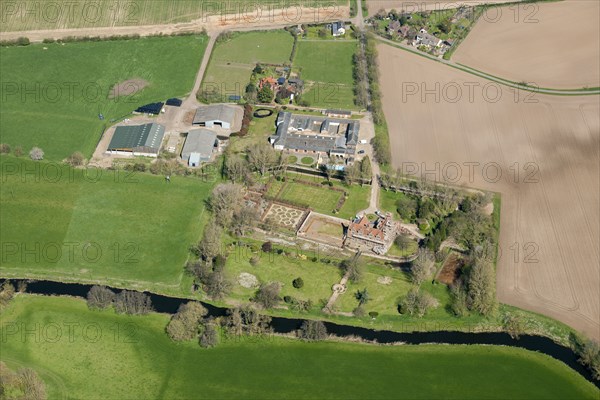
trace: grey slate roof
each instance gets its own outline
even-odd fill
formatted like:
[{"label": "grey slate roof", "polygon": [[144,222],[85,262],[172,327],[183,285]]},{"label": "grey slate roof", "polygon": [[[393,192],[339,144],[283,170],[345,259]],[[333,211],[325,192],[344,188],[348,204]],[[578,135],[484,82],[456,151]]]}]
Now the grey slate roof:
[{"label": "grey slate roof", "polygon": [[214,105],[203,106],[199,107],[196,112],[193,120],[193,124],[204,123],[208,121],[222,121],[230,123],[232,125],[234,124],[235,114],[236,112],[234,107],[223,104],[218,104]]},{"label": "grey slate roof", "polygon": [[[356,151],[356,147],[360,125],[358,121],[294,114],[287,112],[279,112],[277,119],[277,126],[276,133],[269,138],[272,145],[282,146],[287,149],[298,150],[314,151],[353,155]],[[341,126],[345,126],[346,131],[338,132]]]},{"label": "grey slate roof", "polygon": [[193,129],[189,131],[181,154],[183,159],[187,161],[192,153],[199,153],[201,161],[205,161],[209,160],[212,154],[217,137],[215,132],[208,129],[201,128],[197,129]]},{"label": "grey slate roof", "polygon": [[165,133],[165,127],[156,123],[148,123],[148,124],[129,126],[117,126],[108,148],[109,151],[129,151],[145,153],[158,153]]}]

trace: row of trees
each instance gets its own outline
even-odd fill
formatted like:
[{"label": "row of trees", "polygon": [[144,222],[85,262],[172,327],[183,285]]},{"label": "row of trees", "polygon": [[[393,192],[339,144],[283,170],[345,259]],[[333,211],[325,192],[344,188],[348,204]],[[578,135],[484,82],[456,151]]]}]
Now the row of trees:
[{"label": "row of trees", "polygon": [[[23,156],[24,152],[22,146],[15,146],[14,149],[7,143],[2,143],[0,146],[0,154],[10,154],[12,149],[13,155],[17,157]],[[85,158],[81,152],[75,152],[65,159],[66,163],[74,167],[80,166],[85,163]],[[31,159],[36,161],[43,160],[44,156],[44,152],[40,147],[34,147],[30,150],[29,155]]]},{"label": "row of trees", "polygon": [[90,309],[105,309],[112,306],[117,313],[136,315],[146,314],[152,311],[152,305],[150,297],[144,293],[133,291],[124,290],[116,294],[111,290],[103,286],[95,286],[91,288],[87,295],[87,304]]}]

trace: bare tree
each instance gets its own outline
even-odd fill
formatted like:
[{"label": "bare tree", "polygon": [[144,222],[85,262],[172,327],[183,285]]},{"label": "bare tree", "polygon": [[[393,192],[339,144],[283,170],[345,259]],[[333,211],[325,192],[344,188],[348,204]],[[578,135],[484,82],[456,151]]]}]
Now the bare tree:
[{"label": "bare tree", "polygon": [[322,340],[327,338],[328,333],[325,324],[321,321],[305,320],[302,324],[300,329],[297,334],[301,338],[305,340],[314,341]]},{"label": "bare tree", "polygon": [[198,250],[201,256],[207,263],[211,264],[214,257],[221,253],[221,242],[222,230],[220,226],[216,224],[214,220],[211,220],[206,226],[201,240],[198,244]]},{"label": "bare tree", "polygon": [[425,315],[429,309],[437,307],[440,303],[435,298],[428,293],[422,291],[417,288],[412,288],[402,299],[399,305],[401,313],[421,317]]},{"label": "bare tree", "polygon": [[346,184],[351,185],[357,180],[359,179],[360,175],[360,171],[359,166],[355,163],[346,167],[344,170],[344,179],[346,183]]},{"label": "bare tree", "polygon": [[232,285],[230,281],[224,275],[223,271],[215,271],[210,274],[206,280],[205,286],[205,290],[208,295],[213,299],[221,299],[227,295],[231,290]]},{"label": "bare tree", "polygon": [[201,335],[199,341],[200,346],[205,348],[209,348],[214,347],[218,344],[219,338],[218,331],[216,326],[213,322],[209,322],[204,324]]},{"label": "bare tree", "polygon": [[473,265],[469,273],[467,286],[468,290],[468,305],[470,309],[478,312],[483,315],[490,315],[495,309],[496,304],[495,287],[495,275],[493,267],[490,262],[477,260]]},{"label": "bare tree", "polygon": [[115,300],[115,309],[117,313],[136,314],[146,314],[152,311],[151,299],[147,294],[139,292],[124,290],[116,295]]},{"label": "bare tree", "polygon": [[38,147],[33,147],[30,151],[29,155],[32,160],[42,160],[44,157],[44,153],[42,149]]},{"label": "bare tree", "polygon": [[366,181],[371,180],[372,176],[372,168],[369,156],[366,156],[362,159],[360,167],[360,173],[362,181],[362,182]]},{"label": "bare tree", "polygon": [[274,150],[268,143],[264,142],[260,142],[252,145],[247,148],[248,160],[251,165],[263,176],[266,172],[268,167],[272,165],[276,159]]},{"label": "bare tree", "polygon": [[106,287],[94,285],[90,290],[87,295],[87,304],[90,309],[104,309],[110,307],[113,303],[115,299],[115,293]]},{"label": "bare tree", "polygon": [[74,167],[80,166],[84,164],[85,160],[85,158],[81,152],[75,152],[69,156],[66,160],[67,164],[68,164]]},{"label": "bare tree", "polygon": [[426,280],[430,279],[435,270],[434,257],[432,252],[428,249],[420,249],[418,257],[411,263],[411,279],[413,283],[417,285],[421,285]]},{"label": "bare tree", "polygon": [[234,154],[227,157],[225,164],[225,170],[228,177],[234,183],[242,180],[248,171],[248,167],[247,163],[243,158],[236,154]]},{"label": "bare tree", "polygon": [[177,341],[191,340],[198,335],[198,327],[203,317],[207,314],[207,310],[199,302],[191,301],[180,306],[177,313],[172,317],[166,329],[169,336],[172,340]]},{"label": "bare tree", "polygon": [[228,316],[225,321],[229,334],[235,335],[248,334],[252,335],[259,334],[263,334],[268,332],[271,330],[270,326],[271,318],[270,316],[262,315],[260,314],[250,306],[246,305],[247,306],[238,307],[228,311]]},{"label": "bare tree", "polygon": [[261,285],[261,286],[257,291],[254,297],[254,301],[262,305],[264,308],[269,309],[273,307],[279,303],[281,299],[279,293],[280,295],[280,284],[277,282],[273,282]]},{"label": "bare tree", "polygon": [[0,306],[4,306],[8,304],[15,294],[15,288],[10,281],[6,280],[0,287]]},{"label": "bare tree", "polygon": [[0,153],[5,154],[6,154],[10,153],[11,149],[11,147],[10,145],[5,143],[1,143],[0,146]]},{"label": "bare tree", "polygon": [[210,200],[210,205],[215,217],[217,223],[224,227],[229,227],[231,223],[235,211],[241,206],[243,199],[243,189],[241,185],[227,183],[229,184],[218,184],[213,190]]},{"label": "bare tree", "polygon": [[257,210],[253,207],[249,206],[242,206],[239,210],[235,212],[231,227],[233,233],[238,236],[242,236],[249,232],[255,226],[259,219],[259,215]]},{"label": "bare tree", "polygon": [[343,260],[340,264],[341,269],[343,274],[348,276],[349,281],[356,283],[360,281],[362,277],[362,267],[359,261],[357,256],[352,258]]}]

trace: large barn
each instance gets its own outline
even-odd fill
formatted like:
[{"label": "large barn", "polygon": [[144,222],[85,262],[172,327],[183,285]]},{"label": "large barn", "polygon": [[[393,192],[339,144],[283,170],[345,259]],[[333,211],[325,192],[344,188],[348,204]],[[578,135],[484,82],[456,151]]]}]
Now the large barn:
[{"label": "large barn", "polygon": [[208,129],[198,128],[200,129],[194,129],[189,131],[181,154],[182,160],[187,161],[190,167],[197,167],[202,162],[210,161],[217,141],[217,137],[216,133]]},{"label": "large barn", "polygon": [[193,121],[193,125],[204,126],[210,128],[217,127],[221,127],[225,129],[232,129],[235,124],[237,118],[241,119],[241,115],[238,111],[238,107],[224,104],[214,104],[216,105],[211,105],[199,107],[196,112]]},{"label": "large barn", "polygon": [[156,123],[147,123],[149,124],[126,126],[117,126],[108,147],[107,152],[113,154],[123,154],[128,155],[156,157],[158,156],[165,131],[165,127]]}]

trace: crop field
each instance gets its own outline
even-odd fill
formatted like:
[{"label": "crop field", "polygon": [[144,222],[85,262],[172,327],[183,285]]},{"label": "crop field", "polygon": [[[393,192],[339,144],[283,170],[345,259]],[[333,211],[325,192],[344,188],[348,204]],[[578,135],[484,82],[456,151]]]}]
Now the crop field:
[{"label": "crop field", "polygon": [[[598,246],[600,217],[598,208],[599,188],[600,97],[596,96],[552,96],[515,91],[396,48],[380,45],[379,50],[384,110],[389,128],[394,167],[420,177],[497,192],[502,196],[497,277],[498,298],[502,302],[553,317],[595,338],[600,338],[600,279]],[[408,132],[420,131],[418,138]],[[426,97],[422,88],[432,91]],[[468,87],[474,88],[471,96]]]},{"label": "crop field", "polygon": [[294,61],[294,70],[299,71],[305,83],[303,98],[309,101],[311,106],[329,108],[357,109],[354,103],[352,58],[357,49],[357,40],[335,41],[299,40],[297,54]]},{"label": "crop field", "polygon": [[[2,22],[0,31],[15,31],[49,29],[110,27],[181,23],[204,19],[212,16],[231,15],[239,18],[256,16],[258,6],[265,15],[271,9],[281,9],[286,7],[286,2],[274,0],[253,0],[252,6],[248,6],[247,0],[231,0],[216,2],[206,2],[194,0],[145,0],[129,1],[97,0],[91,4],[86,0],[62,0],[46,3],[33,0],[5,1],[0,10]],[[325,12],[332,5],[346,5],[348,0],[298,0],[293,3],[308,8],[316,8]]]},{"label": "crop field", "polygon": [[[276,337],[241,337],[225,339],[214,349],[201,349],[195,341],[177,344],[170,341],[164,330],[169,318],[165,315],[155,314],[140,316],[118,315],[111,311],[90,311],[82,300],[21,295],[0,316],[0,325],[5,333],[0,359],[12,368],[27,367],[35,369],[45,381],[50,398],[97,398],[99,393],[106,398],[295,398],[299,399],[326,398],[417,398],[428,399],[447,398],[466,399],[495,398],[594,399],[599,395],[596,388],[562,363],[544,355],[519,349],[490,346],[382,346],[336,342],[311,343]],[[31,332],[24,336],[17,330],[25,327]],[[58,327],[62,333],[55,337]]]},{"label": "crop field", "polygon": [[499,8],[500,16],[493,19],[480,18],[472,31],[460,46],[453,56],[454,61],[502,78],[517,82],[527,82],[541,87],[565,89],[600,87],[600,1],[571,0],[560,2],[540,3]]},{"label": "crop field", "polygon": [[206,216],[203,200],[207,198],[213,185],[195,178],[173,177],[170,184],[165,183],[164,177],[143,173],[132,173],[121,171],[71,169],[65,166],[4,156],[1,159],[2,174],[1,199],[2,270],[4,275],[86,281],[99,281],[131,287],[162,286],[162,291],[169,287],[178,289],[189,247],[198,240]]},{"label": "crop field", "polygon": [[[88,159],[96,146],[104,127],[110,124],[110,120],[124,117],[141,105],[184,95],[190,91],[207,43],[206,36],[150,38],[133,40],[56,44],[31,45],[26,47],[0,48],[0,59],[2,94],[2,106],[0,110],[0,134],[3,142],[15,147],[21,145],[27,153],[32,146],[41,147],[45,153],[45,158],[54,161],[61,160],[76,151],[81,151]],[[109,94],[114,85],[130,79],[142,79],[149,84],[133,95],[121,96],[109,99]],[[101,112],[105,120],[98,119]]]}]

